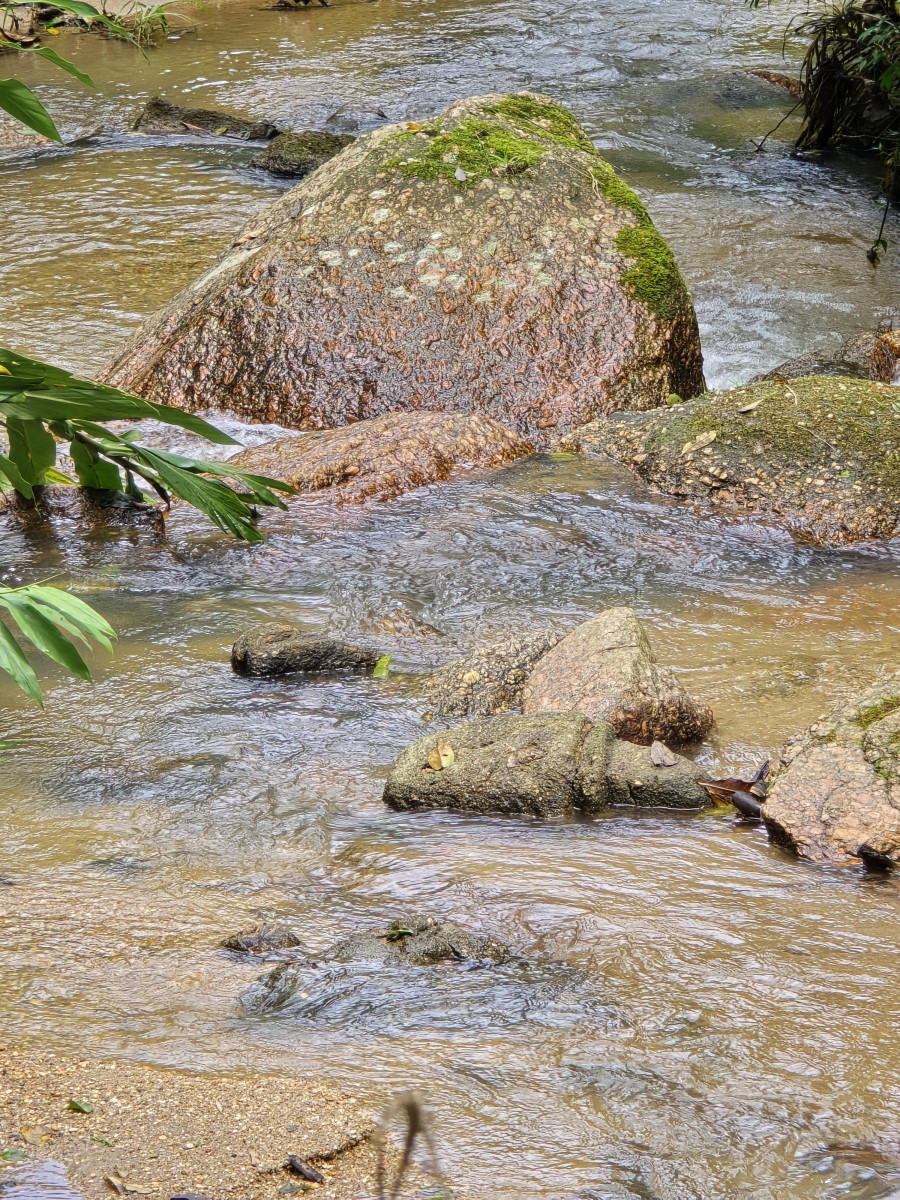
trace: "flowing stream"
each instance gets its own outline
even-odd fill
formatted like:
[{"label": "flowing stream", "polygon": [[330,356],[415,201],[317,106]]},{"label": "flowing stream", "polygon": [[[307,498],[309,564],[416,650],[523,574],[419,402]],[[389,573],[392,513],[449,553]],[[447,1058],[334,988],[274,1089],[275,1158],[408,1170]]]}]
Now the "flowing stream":
[{"label": "flowing stream", "polygon": [[[212,1070],[320,1071],[377,1107],[393,1089],[419,1086],[433,1111],[444,1164],[456,1183],[491,1198],[865,1200],[900,1195],[900,1075],[896,951],[900,891],[892,879],[801,866],[724,813],[612,815],[569,823],[390,813],[380,802],[382,779],[400,749],[423,731],[428,669],[466,648],[521,630],[570,626],[615,603],[636,607],[664,660],[714,706],[719,725],[698,754],[713,769],[752,768],[827,707],[897,659],[900,587],[893,548],[816,552],[774,532],[704,517],[646,492],[616,467],[545,455],[357,513],[306,500],[265,519],[264,547],[234,545],[189,511],[174,512],[164,543],[147,532],[3,529],[0,578],[67,577],[119,630],[115,659],[98,655],[94,687],[49,672],[43,713],[0,682],[1,736],[18,744],[0,759],[0,906],[3,946],[0,1028],[10,1043]],[[786,102],[738,73],[747,66],[779,67],[784,6],[752,11],[726,0],[686,0],[634,10],[619,0],[544,8],[518,0],[361,3],[280,13],[226,0],[192,12],[199,27],[141,58],[126,46],[64,33],[54,42],[103,84],[98,95],[26,62],[66,130],[105,128],[84,146],[0,167],[7,232],[0,269],[0,341],[91,372],[143,317],[199,272],[243,221],[282,187],[249,167],[250,147],[133,137],[122,131],[151,91],[303,126],[417,117],[465,94],[530,86],[568,103],[648,203],[676,251],[699,307],[710,381],[728,385],[801,351],[871,326],[899,302],[893,261],[872,272],[863,255],[878,226],[877,177],[864,163],[796,161],[776,138],[758,155],[750,143],[778,121]],[[493,933],[526,955],[570,963],[578,988],[502,990],[487,970],[370,984],[335,1009],[253,1020],[236,1012],[235,997],[260,971],[217,950],[218,940],[271,914],[291,920],[316,955],[344,933],[421,910]],[[246,623],[279,618],[379,642],[394,655],[390,678],[250,681],[232,675],[227,650]],[[438,628],[443,638],[395,638],[379,622],[398,603]],[[58,1184],[28,1184],[41,1200]]]}]

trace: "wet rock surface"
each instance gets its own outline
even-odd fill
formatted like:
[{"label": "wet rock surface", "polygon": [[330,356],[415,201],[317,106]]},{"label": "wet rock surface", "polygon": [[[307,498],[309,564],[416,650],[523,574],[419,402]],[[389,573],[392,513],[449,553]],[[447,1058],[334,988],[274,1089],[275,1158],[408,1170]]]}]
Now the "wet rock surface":
[{"label": "wet rock surface", "polygon": [[267,921],[252,929],[229,936],[222,940],[221,947],[238,953],[253,954],[261,954],[269,951],[295,948],[302,944],[301,939],[297,933],[289,927],[274,921]]},{"label": "wet rock surface", "polygon": [[288,481],[302,494],[325,492],[337,503],[362,503],[368,500],[386,500],[431,483],[448,479],[455,469],[496,467],[532,452],[532,446],[485,414],[419,413],[395,413],[337,428],[274,441],[240,453],[231,459],[240,468]]},{"label": "wet rock surface", "polygon": [[217,110],[179,106],[157,97],[149,100],[134,122],[133,129],[138,132],[159,135],[183,135],[190,134],[234,138],[250,141],[264,141],[275,137],[279,130],[271,123],[253,120]]},{"label": "wet rock surface", "polygon": [[819,546],[839,546],[866,539],[894,537],[900,520],[900,426],[895,407],[899,393],[884,384],[856,379],[807,376],[787,381],[765,381],[729,391],[714,392],[683,405],[647,414],[618,414],[592,422],[567,440],[566,448],[602,454],[621,462],[661,492],[701,503],[717,511],[738,516],[749,516],[786,527],[795,537]]},{"label": "wet rock surface", "polygon": [[580,625],[538,660],[523,689],[523,711],[527,713],[577,711],[585,713],[592,721],[608,721],[620,738],[647,745],[657,739],[666,743],[683,744],[701,740],[713,725],[713,713],[707,704],[690,696],[670,670],[657,664],[649,639],[633,609],[615,607]]},{"label": "wet rock surface", "polygon": [[141,503],[118,491],[53,484],[36,488],[33,501],[27,500],[14,492],[0,492],[0,518],[4,518],[24,527],[45,522],[76,523],[85,527],[102,526],[149,529],[164,535],[165,528],[164,511],[161,506]]},{"label": "wet rock surface", "polygon": [[280,177],[302,178],[320,167],[356,140],[352,135],[309,130],[295,133],[289,132],[279,134],[272,139],[263,152],[252,159],[250,165],[258,167]]},{"label": "wet rock surface", "polygon": [[[486,718],[421,737],[400,754],[386,782],[382,799],[388,806],[401,811],[441,807],[471,812],[567,818],[578,809],[591,813],[611,805],[701,808],[709,802],[698,781],[706,777],[701,769],[679,755],[672,766],[656,767],[648,749],[619,742],[608,722],[593,723],[580,712],[512,714]],[[453,753],[447,764],[435,769],[442,746]]]},{"label": "wet rock surface", "polygon": [[464,99],[433,120],[388,126],[364,136],[254,218],[210,270],[140,329],[104,375],[106,381],[190,410],[222,404],[249,418],[323,429],[400,410],[428,408],[490,414],[539,447],[603,412],[660,405],[673,391],[686,398],[703,390],[702,363],[694,309],[673,257],[637,197],[616,176],[569,113],[545,97],[522,93]]},{"label": "wet rock surface", "polygon": [[485,649],[473,651],[447,664],[436,673],[429,686],[437,715],[456,716],[482,716],[502,712],[521,705],[523,687],[535,663],[561,639],[561,635],[548,630],[525,638],[510,638]]},{"label": "wet rock surface", "polygon": [[306,633],[291,624],[274,622],[245,631],[233,645],[231,660],[233,670],[239,675],[271,677],[293,672],[326,672],[350,670],[363,671],[373,668],[378,661],[379,652],[371,648],[352,644],[332,637]]},{"label": "wet rock surface", "polygon": [[839,346],[833,348],[807,352],[783,363],[764,374],[756,376],[752,382],[785,378],[796,378],[811,375],[881,379],[882,383],[891,381],[873,373],[873,355],[880,332],[864,331],[854,335]]},{"label": "wet rock surface", "polygon": [[356,932],[318,956],[316,962],[281,963],[245,989],[238,1001],[240,1010],[250,1017],[278,1016],[342,1030],[373,1029],[381,1035],[402,1035],[412,1029],[472,1030],[547,1023],[560,1026],[598,1018],[610,1027],[621,1023],[617,1012],[599,995],[598,981],[577,968],[550,959],[521,957],[488,935],[471,933],[457,924],[430,916],[413,915],[400,918],[382,930]]},{"label": "wet rock surface", "polygon": [[781,766],[761,812],[772,839],[805,858],[825,864],[884,859],[900,863],[900,672],[886,677],[812,726],[784,748]]},{"label": "wet rock surface", "polygon": [[4,113],[0,113],[0,159],[10,158],[36,150],[56,145],[52,140],[29,130],[18,121]]}]

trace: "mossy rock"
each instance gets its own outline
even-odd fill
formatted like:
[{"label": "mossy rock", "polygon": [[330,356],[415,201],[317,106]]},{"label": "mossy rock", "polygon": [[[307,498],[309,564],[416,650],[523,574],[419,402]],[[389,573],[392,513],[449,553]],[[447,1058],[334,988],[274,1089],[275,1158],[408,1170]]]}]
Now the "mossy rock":
[{"label": "mossy rock", "polygon": [[355,141],[354,137],[344,134],[335,134],[317,131],[305,131],[297,133],[283,133],[273,138],[262,153],[251,160],[251,166],[258,167],[280,177],[303,178],[320,167]]},{"label": "mossy rock", "polygon": [[210,270],[140,329],[104,377],[143,395],[190,409],[226,406],[245,417],[307,429],[331,428],[402,410],[482,411],[539,448],[605,412],[664,404],[670,393],[691,397],[704,389],[697,323],[690,297],[674,258],[636,195],[618,178],[571,114],[546,96],[517,92],[464,99],[433,119],[385,126],[358,139],[250,221]]},{"label": "mossy rock", "polygon": [[564,442],[564,448],[603,454],[627,465],[660,491],[704,504],[710,508],[786,526],[798,539],[820,546],[839,546],[863,540],[894,537],[900,521],[900,393],[895,388],[867,380],[812,375],[789,380],[766,380],[737,389],[710,393],[687,403],[646,414],[617,414],[593,421]]}]

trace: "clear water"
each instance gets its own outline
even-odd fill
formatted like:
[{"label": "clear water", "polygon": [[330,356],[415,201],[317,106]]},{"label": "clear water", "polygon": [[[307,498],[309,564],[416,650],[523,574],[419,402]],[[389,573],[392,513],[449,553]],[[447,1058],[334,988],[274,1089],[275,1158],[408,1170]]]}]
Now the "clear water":
[{"label": "clear water", "polygon": [[[586,824],[389,813],[379,801],[383,777],[399,750],[422,731],[427,670],[466,647],[549,623],[565,628],[613,603],[636,607],[663,658],[714,705],[719,725],[700,755],[715,770],[747,767],[898,657],[900,587],[892,548],[813,552],[776,533],[703,518],[641,490],[617,469],[589,461],[537,458],[488,476],[468,477],[365,512],[338,512],[314,500],[267,519],[265,547],[234,546],[186,511],[173,514],[164,544],[145,533],[3,530],[0,571],[30,579],[59,573],[102,610],[121,634],[114,661],[99,655],[93,688],[49,673],[43,713],[0,683],[1,735],[20,744],[0,760],[0,915],[4,952],[0,1024],[9,1042],[214,1070],[313,1070],[335,1076],[377,1108],[394,1088],[420,1086],[434,1112],[444,1164],[458,1183],[495,1198],[727,1197],[875,1200],[900,1190],[896,968],[898,892],[894,881],[800,866],[721,813],[612,815]],[[152,89],[300,125],[318,124],[344,104],[376,104],[393,118],[417,116],[467,92],[535,86],[570,104],[643,194],[677,251],[698,303],[711,379],[727,382],[868,325],[897,302],[891,261],[873,274],[863,255],[878,219],[875,177],[857,164],[795,162],[777,140],[760,156],[748,144],[780,116],[779,105],[734,106],[731,71],[779,64],[783,6],[752,12],[732,3],[542,7],[516,3],[351,4],[286,14],[224,3],[198,11],[199,33],[168,42],[145,62],[123,46],[62,34],[59,44],[104,83],[99,97],[30,66],[69,130],[105,123],[120,128]],[[246,166],[249,149],[138,140],[121,134],[0,170],[0,195],[17,218],[0,263],[0,340],[91,371],[152,308],[201,270],[236,227],[279,189]],[[257,972],[217,951],[217,940],[270,914],[291,918],[316,954],[347,930],[378,924],[412,907],[492,932],[526,955],[560,958],[581,981],[568,992],[504,993],[490,972],[369,982],[335,1020],[241,1017],[234,999]],[[376,640],[395,655],[390,679],[246,681],[231,675],[227,649],[245,623],[275,618]],[[396,601],[445,632],[434,642],[390,638],[378,623]]]}]

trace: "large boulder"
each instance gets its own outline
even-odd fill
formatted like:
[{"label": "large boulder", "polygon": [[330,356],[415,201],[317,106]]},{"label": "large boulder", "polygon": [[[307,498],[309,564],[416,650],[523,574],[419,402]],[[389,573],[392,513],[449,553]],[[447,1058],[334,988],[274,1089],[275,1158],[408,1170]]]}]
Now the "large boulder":
[{"label": "large boulder", "polygon": [[609,806],[700,808],[708,803],[707,793],[698,785],[707,776],[695,764],[662,748],[662,757],[650,749],[618,742],[612,727],[603,721],[593,725],[582,713],[509,714],[485,718],[420,738],[402,752],[386,780],[383,801],[396,810],[447,808],[471,812],[565,818],[580,809],[589,815]]},{"label": "large boulder", "polygon": [[499,466],[531,452],[532,446],[485,414],[419,412],[390,414],[335,429],[278,439],[240,453],[229,460],[242,469],[284,480],[303,493],[326,492],[336,503],[361,503],[369,499],[386,500],[432,482],[446,480],[456,468],[485,468]]},{"label": "large boulder", "polygon": [[828,864],[883,859],[900,862],[900,672],[882,679],[853,700],[838,707],[830,716],[817,722],[785,748],[779,769],[762,810],[763,819],[773,840],[805,858]]},{"label": "large boulder", "polygon": [[819,546],[838,546],[860,540],[895,536],[900,518],[900,425],[897,390],[878,382],[813,375],[785,381],[764,381],[729,391],[711,393],[686,404],[647,414],[617,414],[591,422],[567,441],[566,448],[602,454],[625,464],[660,491],[738,515],[751,515],[787,527],[796,537]]},{"label": "large boulder", "polygon": [[450,662],[440,669],[431,680],[430,689],[436,714],[444,716],[482,716],[503,712],[521,704],[524,685],[535,663],[560,640],[561,635],[549,630],[540,633],[506,639],[487,648],[473,651]]},{"label": "large boulder", "polygon": [[149,100],[134,121],[133,128],[136,132],[158,135],[184,135],[188,134],[234,138],[250,141],[263,141],[275,137],[279,132],[277,127],[267,122],[245,118],[217,110],[179,106],[155,96]]},{"label": "large boulder", "polygon": [[577,710],[586,714],[592,721],[609,721],[620,738],[639,744],[649,744],[655,740],[679,744],[700,741],[713,725],[713,713],[707,704],[690,696],[671,671],[657,664],[649,639],[634,611],[625,607],[606,610],[593,619],[581,624],[538,660],[524,687],[522,708],[525,713],[553,712]]},{"label": "large boulder", "polygon": [[437,409],[489,413],[539,446],[605,412],[659,405],[673,392],[687,398],[703,389],[702,363],[695,312],[676,263],[640,201],[603,160],[572,116],[545,96],[523,93],[467,98],[430,121],[388,125],[362,137],[252,219],[207,272],[139,330],[103,375],[106,381],[189,410],[225,405],[246,417],[300,427],[331,427],[399,410]]},{"label": "large boulder", "polygon": [[253,159],[250,165],[258,167],[280,177],[303,178],[332,158],[355,140],[353,136],[346,134],[335,134],[318,131],[285,132],[273,138],[262,152]]}]

